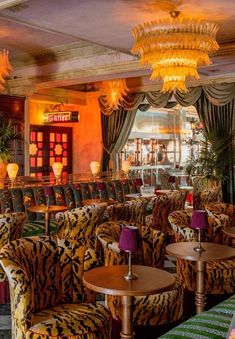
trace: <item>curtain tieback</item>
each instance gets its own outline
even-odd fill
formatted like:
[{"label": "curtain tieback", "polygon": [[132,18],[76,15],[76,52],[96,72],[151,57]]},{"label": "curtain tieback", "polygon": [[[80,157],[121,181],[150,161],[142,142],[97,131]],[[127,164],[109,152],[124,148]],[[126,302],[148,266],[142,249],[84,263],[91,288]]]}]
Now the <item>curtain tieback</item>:
[{"label": "curtain tieback", "polygon": [[103,148],[110,156],[111,153],[103,144]]}]

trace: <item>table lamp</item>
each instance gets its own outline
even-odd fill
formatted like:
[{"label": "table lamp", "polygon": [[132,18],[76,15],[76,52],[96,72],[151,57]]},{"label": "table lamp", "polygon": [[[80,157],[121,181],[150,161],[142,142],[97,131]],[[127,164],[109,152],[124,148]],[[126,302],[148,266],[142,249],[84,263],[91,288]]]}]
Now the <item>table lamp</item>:
[{"label": "table lamp", "polygon": [[13,186],[14,184],[14,182],[16,178],[19,168],[18,164],[16,163],[9,163],[7,166],[7,171],[9,178],[9,179],[12,184]]},{"label": "table lamp", "polygon": [[97,189],[99,192],[99,198],[101,201],[102,195],[101,197],[101,192],[105,190],[105,184],[102,182],[97,182],[97,186],[96,184]]},{"label": "table lamp", "polygon": [[44,193],[46,200],[46,204],[48,208],[50,204],[50,196],[54,195],[53,194],[53,190],[51,186],[47,186],[45,187],[44,188]]},{"label": "table lamp", "polygon": [[169,176],[168,183],[170,184],[170,188],[173,192],[174,186],[173,185],[176,181],[176,180],[175,176]]},{"label": "table lamp", "polygon": [[200,252],[204,251],[205,250],[201,245],[201,229],[204,229],[208,227],[208,223],[207,214],[205,210],[195,210],[193,213],[191,223],[191,227],[197,229],[198,231],[198,239],[199,243],[197,247],[194,248],[195,251]]},{"label": "table lamp", "polygon": [[63,164],[60,162],[54,162],[52,165],[53,172],[56,180],[56,184],[57,183],[59,182],[61,178],[61,174],[63,169]]},{"label": "table lamp", "polygon": [[125,251],[128,252],[128,273],[124,275],[124,279],[131,280],[136,279],[139,277],[137,275],[132,273],[132,265],[131,258],[132,252],[135,252],[138,248],[138,228],[135,226],[124,226],[122,230],[120,237],[118,246],[119,248],[120,249]]},{"label": "table lamp", "polygon": [[128,174],[131,164],[129,160],[123,160],[122,163],[122,169],[124,173],[126,176],[127,178],[128,176]]},{"label": "table lamp", "polygon": [[100,171],[100,162],[98,161],[93,161],[90,163],[90,167],[93,177],[94,177],[94,181],[95,181],[95,177],[97,176]]}]

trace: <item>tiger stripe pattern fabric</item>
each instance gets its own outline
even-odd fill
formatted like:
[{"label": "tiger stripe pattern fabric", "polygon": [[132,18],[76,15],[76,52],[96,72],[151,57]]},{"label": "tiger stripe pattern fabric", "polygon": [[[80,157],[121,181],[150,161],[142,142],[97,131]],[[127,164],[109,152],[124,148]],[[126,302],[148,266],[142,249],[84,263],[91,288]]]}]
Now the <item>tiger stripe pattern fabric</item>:
[{"label": "tiger stripe pattern fabric", "polygon": [[88,207],[83,207],[74,209],[70,211],[66,211],[62,213],[57,213],[55,216],[58,226],[57,237],[64,239],[69,239],[78,241],[81,244],[85,245],[89,247],[95,248],[95,232],[96,228],[101,222],[105,208],[96,206],[97,207],[86,206]]},{"label": "tiger stripe pattern fabric", "polygon": [[[180,282],[177,282],[171,290],[150,296],[140,297],[135,297],[134,299],[133,320],[135,325],[142,325],[151,326],[175,321],[181,318],[183,311],[183,289]],[[161,231],[152,229],[146,226],[142,226],[140,230],[141,247],[132,257],[132,263],[147,265],[155,267],[162,268],[165,256],[166,235]],[[118,243],[122,228],[127,223],[113,221],[102,224],[96,229],[96,234],[102,245],[104,250],[104,257],[105,265],[115,265],[128,264],[128,257],[126,253],[118,248]],[[121,299],[120,297],[108,295],[106,298],[107,304],[115,319],[122,319],[121,304]]]},{"label": "tiger stripe pattern fabric", "polygon": [[[235,289],[235,260],[225,260],[220,262],[210,261],[206,262],[205,267],[205,292],[213,294],[234,293]],[[169,221],[175,233],[175,238],[177,242],[184,241],[197,241],[197,235],[195,230],[190,227],[192,212],[185,210],[172,212],[169,216]],[[195,262],[182,259],[177,259],[176,267],[177,275],[181,280],[184,288],[190,291],[196,291],[196,264]],[[223,238],[223,233],[222,229],[226,222],[229,222],[229,217],[221,214],[222,215],[212,216],[208,217],[209,226],[203,236],[205,242],[206,241],[221,243]]]},{"label": "tiger stripe pattern fabric", "polygon": [[111,314],[103,305],[94,303],[94,293],[86,293],[86,290],[82,284],[82,276],[84,271],[92,267],[97,266],[98,260],[94,251],[78,244],[64,239],[58,239],[55,237],[33,237],[16,240],[3,247],[0,253],[0,261],[9,279],[11,295],[12,323],[12,338],[17,339],[46,339],[50,338],[77,339],[109,339],[111,328]]},{"label": "tiger stripe pattern fabric", "polygon": [[[20,238],[22,235],[25,218],[26,217],[24,212],[12,212],[14,213],[10,213],[0,214],[0,248],[1,248],[8,243],[13,240]],[[6,276],[3,270],[0,265],[0,282],[4,281],[6,280]]]}]

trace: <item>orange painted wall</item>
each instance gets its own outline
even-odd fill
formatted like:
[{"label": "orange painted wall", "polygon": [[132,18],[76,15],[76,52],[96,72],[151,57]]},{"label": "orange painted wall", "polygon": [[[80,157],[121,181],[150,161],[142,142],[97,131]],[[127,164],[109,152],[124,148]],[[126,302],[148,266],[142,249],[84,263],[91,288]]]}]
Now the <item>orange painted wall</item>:
[{"label": "orange painted wall", "polygon": [[[80,114],[80,121],[76,123],[67,123],[55,124],[55,126],[59,126],[72,127],[73,131],[73,173],[90,172],[89,162],[96,160],[101,162],[102,150],[101,121],[100,112],[98,102],[98,95],[93,93],[88,93],[86,96],[86,105],[69,105],[70,110],[78,110]],[[34,101],[29,102],[29,124],[41,125],[43,122],[42,116],[44,111],[50,110],[53,105],[51,105],[45,102],[33,100]]]}]

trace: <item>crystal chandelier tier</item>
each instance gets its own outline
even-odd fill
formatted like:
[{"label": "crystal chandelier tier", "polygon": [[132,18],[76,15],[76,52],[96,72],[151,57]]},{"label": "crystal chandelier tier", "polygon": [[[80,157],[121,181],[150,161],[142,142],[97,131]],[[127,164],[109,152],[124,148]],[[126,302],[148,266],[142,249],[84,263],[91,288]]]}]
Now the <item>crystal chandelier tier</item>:
[{"label": "crystal chandelier tier", "polygon": [[133,30],[133,34],[135,42],[132,49],[132,53],[140,56],[141,64],[152,69],[151,80],[159,78],[163,80],[162,92],[178,90],[182,92],[187,92],[187,88],[185,82],[187,77],[191,77],[195,79],[200,79],[197,68],[203,66],[212,64],[208,54],[217,50],[219,47],[215,39],[218,28],[216,24],[197,19],[181,18],[178,11],[170,12],[171,18],[163,20],[149,22],[136,26]]},{"label": "crystal chandelier tier", "polygon": [[8,54],[9,54],[7,50],[4,50],[0,52],[0,90],[4,90],[5,78],[5,77],[9,76],[12,71],[13,71],[12,67],[9,62]]}]

